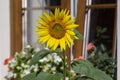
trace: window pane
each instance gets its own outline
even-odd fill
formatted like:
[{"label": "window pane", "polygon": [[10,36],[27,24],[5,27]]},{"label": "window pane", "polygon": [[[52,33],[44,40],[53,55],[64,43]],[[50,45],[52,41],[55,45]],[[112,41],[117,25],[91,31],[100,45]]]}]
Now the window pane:
[{"label": "window pane", "polygon": [[92,0],[92,4],[107,4],[112,3],[116,3],[116,0]]},{"label": "window pane", "polygon": [[35,31],[35,24],[37,24],[36,20],[37,20],[41,19],[37,16],[42,15],[43,10],[44,11],[47,11],[49,14],[49,10],[45,10],[44,7],[47,6],[55,6],[60,5],[60,0],[55,1],[57,0],[22,0],[22,6],[24,10],[23,11],[23,16],[22,20],[23,24],[23,47],[24,47],[28,44],[29,44],[35,47],[40,47],[38,48],[43,47],[44,47],[44,46],[38,43],[37,38]]},{"label": "window pane", "polygon": [[90,17],[89,28],[90,26],[89,31],[89,42],[94,42],[96,46],[101,44],[105,44],[103,45],[107,47],[106,48],[110,51],[111,50],[110,54],[112,54],[112,50],[113,36],[114,32],[113,34],[114,28],[114,22],[115,18],[114,20],[115,14],[115,10],[113,9],[93,9],[92,11],[91,9]]}]

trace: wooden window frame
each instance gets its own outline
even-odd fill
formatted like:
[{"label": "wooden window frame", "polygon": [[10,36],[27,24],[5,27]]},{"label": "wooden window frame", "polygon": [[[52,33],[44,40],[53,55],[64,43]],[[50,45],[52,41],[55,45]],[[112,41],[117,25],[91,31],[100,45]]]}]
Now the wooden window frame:
[{"label": "wooden window frame", "polygon": [[[11,21],[10,19],[11,31],[11,55],[15,55],[13,54],[17,51],[21,51],[22,47],[22,10],[28,10],[35,9],[33,10],[44,9],[53,9],[57,7],[65,9],[63,8],[66,8],[70,10],[70,4],[67,3],[70,3],[70,0],[61,0],[61,6],[54,6],[50,7],[52,6],[42,7],[38,7],[34,8],[36,7],[30,8],[22,8],[22,0],[11,0],[10,3],[10,17]],[[78,7],[77,12],[77,17],[76,21],[79,25],[80,26],[76,29],[83,35],[84,35],[84,31],[85,15],[85,10],[86,8],[91,9],[97,8],[95,9],[102,8],[115,8],[116,10],[114,23],[115,24],[114,26],[114,30],[113,45],[115,45],[115,43],[114,43],[116,39],[115,34],[116,36],[116,19],[117,11],[116,7],[117,9],[117,2],[114,4],[95,4],[97,5],[93,4],[95,5],[86,6],[86,0],[78,0],[77,9]],[[75,40],[75,45],[74,43],[73,51],[74,57],[80,56],[82,55],[83,41],[84,40]],[[70,57],[70,50],[71,49],[67,48],[67,53],[69,59]],[[113,47],[113,53],[112,53],[114,56],[114,50],[115,50]]]},{"label": "wooden window frame", "polygon": [[11,47],[11,55],[13,56],[14,55],[16,51],[21,51],[22,47],[22,1],[20,0],[11,0],[10,3],[10,31],[11,29],[10,33],[11,31],[10,37],[11,35],[11,45],[10,43]]}]

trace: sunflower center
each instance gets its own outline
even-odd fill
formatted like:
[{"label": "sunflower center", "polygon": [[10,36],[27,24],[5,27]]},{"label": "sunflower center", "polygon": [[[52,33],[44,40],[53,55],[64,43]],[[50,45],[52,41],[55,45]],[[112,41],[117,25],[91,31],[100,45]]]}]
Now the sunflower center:
[{"label": "sunflower center", "polygon": [[50,32],[51,36],[57,39],[59,39],[63,37],[64,37],[65,33],[65,31],[62,25],[57,23],[55,24],[54,24],[50,30]]}]

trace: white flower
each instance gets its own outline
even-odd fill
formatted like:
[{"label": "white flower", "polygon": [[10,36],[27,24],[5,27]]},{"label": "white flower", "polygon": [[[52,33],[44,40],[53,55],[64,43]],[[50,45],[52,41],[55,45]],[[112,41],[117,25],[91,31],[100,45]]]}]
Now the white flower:
[{"label": "white flower", "polygon": [[22,55],[26,55],[27,53],[24,51],[21,52]]},{"label": "white flower", "polygon": [[26,48],[31,48],[31,46],[29,45],[27,45]]},{"label": "white flower", "polygon": [[21,78],[30,73],[30,69],[25,69],[27,70],[23,70],[23,72],[21,74]]},{"label": "white flower", "polygon": [[17,51],[15,54],[15,56],[16,58],[19,54]]},{"label": "white flower", "polygon": [[26,64],[22,63],[21,66],[24,67],[25,65]]},{"label": "white flower", "polygon": [[8,74],[6,76],[6,78],[10,79],[13,78],[14,75],[12,71],[8,72]]},{"label": "white flower", "polygon": [[51,70],[52,71],[56,71],[56,67],[52,67]]},{"label": "white flower", "polygon": [[50,69],[46,66],[44,66],[43,71],[46,72]]},{"label": "white flower", "polygon": [[44,59],[40,59],[39,62],[43,63],[44,61]]},{"label": "white flower", "polygon": [[34,55],[30,56],[33,57],[34,57]]},{"label": "white flower", "polygon": [[48,62],[49,60],[45,57],[43,58],[44,62]]},{"label": "white flower", "polygon": [[14,76],[15,79],[17,75],[16,73],[13,74]]},{"label": "white flower", "polygon": [[49,53],[47,56],[48,60],[52,60],[52,57]]},{"label": "white flower", "polygon": [[16,60],[14,58],[10,61],[9,62],[9,66],[12,68],[14,68],[17,64]]},{"label": "white flower", "polygon": [[60,67],[61,70],[65,69],[62,67],[64,66]]},{"label": "white flower", "polygon": [[49,69],[51,66],[51,64],[46,64],[46,65]]},{"label": "white flower", "polygon": [[55,62],[59,63],[57,62],[62,62],[62,58],[61,60],[60,56],[54,56],[54,57]]},{"label": "white flower", "polygon": [[69,76],[68,78],[67,76],[65,80],[69,80]]},{"label": "white flower", "polygon": [[26,75],[30,73],[30,72],[29,68],[28,70],[24,70],[24,72]]},{"label": "white flower", "polygon": [[34,72],[37,72],[38,70],[38,65],[37,63],[34,67]]},{"label": "white flower", "polygon": [[15,67],[18,69],[16,70],[20,70],[23,69],[19,66]]},{"label": "white flower", "polygon": [[70,70],[70,72],[72,76],[76,76],[76,74],[74,70]]},{"label": "white flower", "polygon": [[57,53],[52,53],[53,56],[57,56]]},{"label": "white flower", "polygon": [[30,67],[30,66],[23,63],[22,62],[21,66],[26,69]]}]

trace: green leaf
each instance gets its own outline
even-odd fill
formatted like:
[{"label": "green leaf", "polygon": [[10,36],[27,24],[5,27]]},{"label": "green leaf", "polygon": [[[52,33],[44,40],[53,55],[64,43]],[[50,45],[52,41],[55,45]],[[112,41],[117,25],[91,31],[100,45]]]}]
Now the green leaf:
[{"label": "green leaf", "polygon": [[58,53],[62,52],[61,51],[60,48],[58,48],[53,52]]},{"label": "green leaf", "polygon": [[82,74],[80,75],[90,76],[93,69],[93,65],[88,61],[84,60],[80,60],[75,63],[77,64],[72,65],[73,70],[77,73]]},{"label": "green leaf", "polygon": [[30,63],[31,65],[36,64],[39,60],[40,59],[44,57],[50,53],[50,51],[45,49],[42,50],[36,53],[34,57],[32,58]]},{"label": "green leaf", "polygon": [[27,75],[22,78],[22,80],[36,80],[35,77],[36,79],[36,74],[35,73],[31,73]]},{"label": "green leaf", "polygon": [[111,77],[104,72],[98,69],[94,69],[92,72],[92,73],[91,77],[95,80],[113,80]]},{"label": "green leaf", "polygon": [[79,39],[83,39],[83,37],[78,31],[74,29],[74,32]]},{"label": "green leaf", "polygon": [[104,44],[101,44],[100,46],[102,50],[102,51],[106,51],[106,46],[105,48]]},{"label": "green leaf", "polygon": [[85,76],[90,78],[94,80],[112,80],[112,78],[104,72],[98,69],[97,69],[94,67],[93,66],[89,61],[83,60],[82,60],[75,62],[72,66],[73,70],[77,73],[78,73],[82,76]]},{"label": "green leaf", "polygon": [[55,73],[57,74],[51,74],[48,78],[47,80],[62,80],[63,76],[63,74],[59,73]]},{"label": "green leaf", "polygon": [[36,78],[36,80],[48,80],[48,78],[50,75],[51,74],[44,72],[42,72],[38,74]]}]

